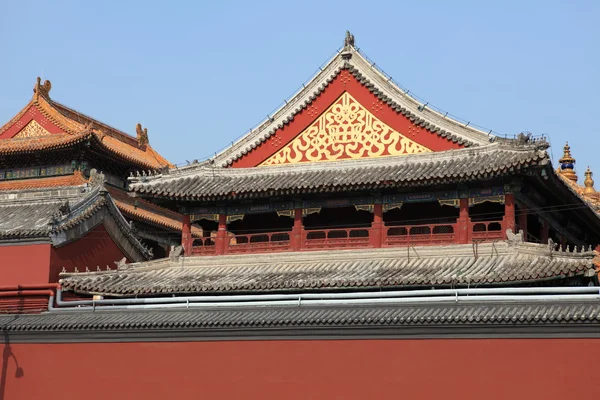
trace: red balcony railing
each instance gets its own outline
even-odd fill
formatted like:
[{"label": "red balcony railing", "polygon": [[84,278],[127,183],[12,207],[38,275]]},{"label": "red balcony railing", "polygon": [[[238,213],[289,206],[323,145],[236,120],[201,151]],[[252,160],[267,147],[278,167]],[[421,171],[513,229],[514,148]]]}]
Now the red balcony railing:
[{"label": "red balcony railing", "polygon": [[[378,243],[386,247],[392,247],[434,245],[440,245],[458,243],[458,223],[447,223],[445,224],[401,225],[385,226],[381,235],[381,240],[376,236],[380,231],[369,227],[359,228],[347,228],[300,230],[301,234],[294,239],[291,231],[270,232],[235,235],[230,233],[225,237],[221,253],[229,254],[277,252],[299,250],[335,249],[377,247]],[[499,240],[503,238],[502,221],[482,221],[470,223],[470,233],[472,241],[486,241]],[[212,255],[217,254],[216,238],[196,238],[193,242],[192,255]],[[377,239],[377,243],[372,242]]]},{"label": "red balcony railing", "polygon": [[498,221],[484,221],[472,223],[472,240],[481,241],[498,240],[503,238],[502,233],[502,222]]},{"label": "red balcony railing", "polygon": [[321,249],[344,248],[369,247],[369,232],[370,228],[352,228],[350,229],[332,229],[310,230],[305,231],[304,240],[301,246],[306,249]]},{"label": "red balcony railing", "polygon": [[229,242],[227,248],[227,252],[233,254],[246,253],[274,252],[291,250],[290,236],[291,232],[271,232],[267,233],[261,233],[242,235],[237,235],[226,238]]},{"label": "red balcony railing", "polygon": [[455,242],[455,224],[429,224],[427,225],[417,225],[395,226],[386,227],[385,245],[390,246],[423,245],[434,244],[446,244]]},{"label": "red balcony railing", "polygon": [[195,238],[192,243],[192,254],[197,255],[212,255],[216,254],[216,247],[213,238]]}]

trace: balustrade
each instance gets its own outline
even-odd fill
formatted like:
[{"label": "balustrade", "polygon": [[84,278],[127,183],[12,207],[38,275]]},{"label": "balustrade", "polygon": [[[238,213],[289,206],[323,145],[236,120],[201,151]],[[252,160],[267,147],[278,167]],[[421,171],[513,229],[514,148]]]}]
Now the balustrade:
[{"label": "balustrade", "polygon": [[197,238],[193,240],[191,254],[196,255],[212,255],[216,254],[216,247],[213,238],[208,237],[206,238]]},{"label": "balustrade", "polygon": [[[291,238],[292,231],[245,234],[236,235],[229,233],[226,237],[225,254],[257,253],[291,251],[295,249],[302,250],[335,249],[376,247],[371,243],[372,227],[356,228],[314,229],[309,230],[299,229],[299,244],[294,248]],[[382,244],[387,247],[402,246],[440,245],[457,243],[457,223],[448,223],[444,224],[404,225],[384,226],[382,238]],[[502,240],[502,221],[481,221],[470,223],[472,241],[480,241]],[[191,254],[196,255],[212,255],[216,254],[215,238],[194,238]]]},{"label": "balustrade", "polygon": [[502,222],[498,221],[483,221],[472,223],[472,240],[477,241],[500,240],[503,238],[502,227]]},{"label": "balustrade", "polygon": [[369,234],[370,228],[349,228],[347,229],[331,229],[309,230],[305,231],[304,240],[301,246],[306,249],[320,249],[343,248],[369,247]]},{"label": "balustrade", "polygon": [[385,244],[388,246],[415,245],[442,244],[455,243],[455,224],[428,224],[426,225],[416,225],[394,226],[386,227]]},{"label": "balustrade", "polygon": [[284,251],[291,250],[290,236],[291,232],[271,232],[267,233],[260,233],[240,235],[236,235],[228,237],[229,242],[227,248],[227,253],[237,254],[238,253],[249,253],[272,252]]}]

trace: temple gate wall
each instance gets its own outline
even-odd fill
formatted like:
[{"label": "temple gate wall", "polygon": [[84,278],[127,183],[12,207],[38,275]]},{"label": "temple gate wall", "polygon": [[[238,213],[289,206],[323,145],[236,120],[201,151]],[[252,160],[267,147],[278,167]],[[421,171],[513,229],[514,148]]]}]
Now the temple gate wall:
[{"label": "temple gate wall", "polygon": [[88,400],[113,398],[132,399],[187,399],[191,398],[226,399],[299,399],[429,399],[437,398],[452,399],[598,399],[600,388],[597,384],[597,361],[600,356],[600,339],[439,339],[419,340],[405,339],[401,340],[330,340],[167,342],[141,343],[5,344],[0,397],[9,400],[44,398],[48,400],[78,397]]}]

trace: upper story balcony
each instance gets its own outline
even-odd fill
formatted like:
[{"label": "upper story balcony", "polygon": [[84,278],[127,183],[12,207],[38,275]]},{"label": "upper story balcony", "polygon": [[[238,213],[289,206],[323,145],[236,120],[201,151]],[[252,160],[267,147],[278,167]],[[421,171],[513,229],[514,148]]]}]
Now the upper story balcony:
[{"label": "upper story balcony", "polygon": [[[516,207],[513,194],[496,194],[485,197],[455,199],[448,201],[400,201],[392,202],[389,198],[371,203],[359,199],[353,203],[353,199],[323,201],[320,207],[295,207],[277,211],[267,210],[263,212],[199,214],[191,215],[184,225],[184,233],[189,232],[192,223],[204,228],[204,237],[194,239],[188,233],[184,234],[182,244],[187,255],[215,255],[368,248],[402,247],[490,242],[506,239],[507,230],[523,230],[527,240],[534,242],[546,242],[553,234],[547,223],[542,222],[522,204]],[[533,227],[527,231],[528,223]]]}]

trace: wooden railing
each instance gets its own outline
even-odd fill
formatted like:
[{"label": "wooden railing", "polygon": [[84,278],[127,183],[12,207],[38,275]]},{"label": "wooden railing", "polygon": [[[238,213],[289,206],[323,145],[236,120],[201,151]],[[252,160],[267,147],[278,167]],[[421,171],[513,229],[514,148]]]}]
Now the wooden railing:
[{"label": "wooden railing", "polygon": [[309,230],[304,231],[302,247],[305,249],[323,249],[346,248],[369,247],[369,232],[370,228],[350,228],[348,229],[331,229]]},{"label": "wooden railing", "polygon": [[471,223],[472,229],[471,236],[472,240],[481,241],[498,240],[503,238],[502,229],[502,221],[481,221]]},{"label": "wooden railing", "polygon": [[232,254],[243,253],[277,252],[291,250],[290,236],[291,232],[271,232],[267,233],[260,233],[241,235],[237,235],[226,238],[229,242],[227,248],[227,252]]},{"label": "wooden railing", "polygon": [[420,245],[446,244],[455,242],[455,224],[430,224],[426,225],[418,225],[392,226],[386,227],[385,244],[387,246]]},{"label": "wooden railing", "polygon": [[[219,254],[260,253],[273,252],[354,248],[438,245],[458,243],[458,223],[447,223],[445,224],[403,225],[384,226],[382,231],[373,229],[369,227],[356,228],[317,229],[301,230],[294,237],[292,231],[284,231],[234,235],[230,233],[225,237]],[[502,221],[482,221],[469,223],[471,241],[486,241],[499,240],[503,239]],[[216,237],[210,238],[197,238],[193,240],[192,255],[217,255]]]},{"label": "wooden railing", "polygon": [[212,255],[216,254],[216,247],[213,238],[195,238],[192,243],[192,255]]}]

